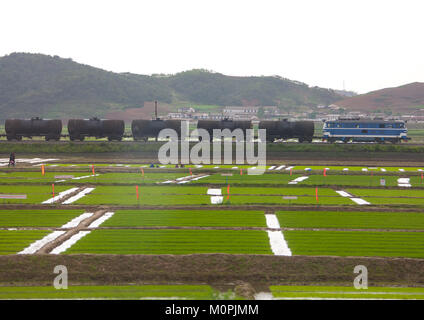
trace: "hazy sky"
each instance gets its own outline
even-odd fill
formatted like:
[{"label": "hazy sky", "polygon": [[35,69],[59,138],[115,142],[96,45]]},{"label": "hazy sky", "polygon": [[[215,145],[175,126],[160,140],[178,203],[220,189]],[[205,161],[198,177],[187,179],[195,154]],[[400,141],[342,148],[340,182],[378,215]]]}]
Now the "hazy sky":
[{"label": "hazy sky", "polygon": [[129,72],[142,74],[163,73],[174,73],[195,68],[203,68],[230,75],[276,75],[327,88],[342,89],[344,80],[346,89],[361,93],[417,81],[424,82],[424,0],[294,0],[288,1],[210,0],[100,1],[86,0],[60,1],[34,1],[6,0],[0,4],[0,56],[15,52],[29,52],[56,55],[115,72]]}]

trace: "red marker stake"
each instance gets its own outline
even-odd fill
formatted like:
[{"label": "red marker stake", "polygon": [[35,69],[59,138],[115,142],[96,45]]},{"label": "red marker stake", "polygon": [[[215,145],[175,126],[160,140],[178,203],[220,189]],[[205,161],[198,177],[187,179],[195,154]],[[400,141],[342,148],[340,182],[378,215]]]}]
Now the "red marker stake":
[{"label": "red marker stake", "polygon": [[244,170],[240,169],[240,175],[243,175],[243,171]]},{"label": "red marker stake", "polygon": [[[55,197],[54,184],[52,184],[52,191],[53,199]],[[54,200],[53,201],[54,203]]]},{"label": "red marker stake", "polygon": [[316,186],[316,200],[318,203],[318,189]]},{"label": "red marker stake", "polygon": [[92,165],[92,175],[95,175],[95,172],[94,165]]},{"label": "red marker stake", "polygon": [[290,176],[292,176],[292,169],[290,169]]},{"label": "red marker stake", "polygon": [[139,199],[139,192],[138,185],[136,185],[136,197],[138,201]]},{"label": "red marker stake", "polygon": [[229,200],[230,194],[230,185],[228,185],[227,188],[227,200]]},{"label": "red marker stake", "polygon": [[326,168],[324,168],[323,175],[324,176],[326,176]]},{"label": "red marker stake", "polygon": [[190,174],[191,175],[193,175],[192,172],[191,168],[189,168]]},{"label": "red marker stake", "polygon": [[144,176],[144,172],[143,168],[140,168],[143,178]]}]

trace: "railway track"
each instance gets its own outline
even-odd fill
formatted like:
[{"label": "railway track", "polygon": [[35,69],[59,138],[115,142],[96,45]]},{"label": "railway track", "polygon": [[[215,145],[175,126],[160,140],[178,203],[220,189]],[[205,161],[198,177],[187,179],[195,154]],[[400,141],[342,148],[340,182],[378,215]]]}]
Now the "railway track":
[{"label": "railway track", "polygon": [[[109,141],[106,139],[91,140],[77,141],[62,140],[56,141],[46,141],[43,139],[27,139],[19,141],[14,140],[8,141],[3,135],[2,139],[0,134],[0,143],[13,143],[22,144],[43,143],[51,145],[63,145],[71,143],[74,144],[99,144],[103,143],[124,144],[133,143],[149,145],[161,144],[169,141],[136,141],[132,140],[114,141]],[[379,144],[384,145],[392,145],[391,143],[363,142],[340,143],[340,142],[333,143],[316,141],[311,143],[307,142],[303,142],[301,143],[293,141],[276,141],[271,144],[304,145],[327,145],[331,144],[350,145],[375,145]],[[424,142],[422,143],[415,143],[403,142],[396,145],[415,146],[424,146]],[[198,142],[193,140],[189,143],[196,143]],[[127,139],[131,139],[128,136]]]}]

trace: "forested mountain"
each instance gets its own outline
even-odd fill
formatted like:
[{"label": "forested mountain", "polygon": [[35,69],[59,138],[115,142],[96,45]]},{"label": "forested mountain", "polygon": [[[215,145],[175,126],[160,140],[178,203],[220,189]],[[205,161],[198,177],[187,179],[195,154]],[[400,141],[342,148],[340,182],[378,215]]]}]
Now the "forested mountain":
[{"label": "forested mountain", "polygon": [[282,107],[314,106],[318,104],[328,104],[341,99],[341,95],[332,90],[309,86],[303,83],[278,77],[239,77],[229,76],[204,70],[193,70],[171,75],[141,75],[126,73],[115,73],[77,63],[69,59],[39,54],[14,53],[0,58],[0,110],[2,119],[14,117],[29,117],[34,116],[66,118],[77,117],[103,116],[107,113],[136,108],[143,108],[145,102],[157,100],[161,103],[178,106],[191,105],[276,105]]}]

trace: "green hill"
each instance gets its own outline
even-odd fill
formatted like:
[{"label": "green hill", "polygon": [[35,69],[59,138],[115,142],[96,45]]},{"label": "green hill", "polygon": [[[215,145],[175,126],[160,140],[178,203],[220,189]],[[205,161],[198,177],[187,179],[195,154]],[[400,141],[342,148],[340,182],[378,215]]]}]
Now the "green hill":
[{"label": "green hill", "polygon": [[15,53],[0,58],[0,106],[1,118],[41,116],[55,118],[102,116],[109,112],[118,111],[133,108],[142,108],[145,102],[156,100],[162,103],[176,105],[194,104],[223,106],[230,105],[276,105],[282,107],[295,108],[301,106],[315,106],[319,104],[329,104],[341,99],[341,95],[332,90],[315,87],[311,88],[306,84],[278,77],[234,77],[202,70],[193,70],[171,75],[156,75],[150,76],[125,73],[118,74],[78,63],[71,60],[39,54]]}]

